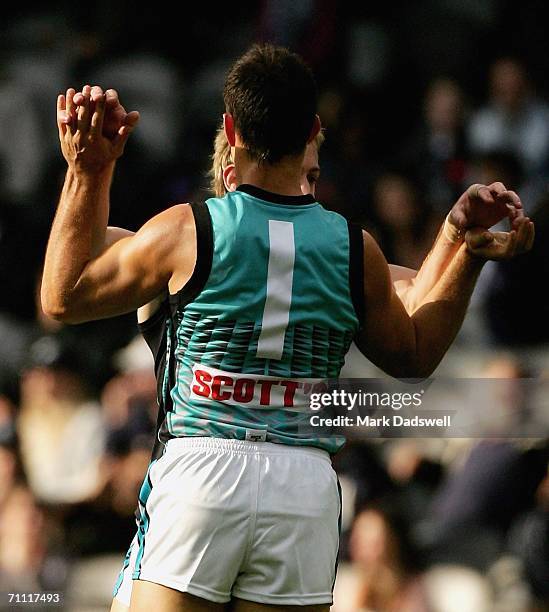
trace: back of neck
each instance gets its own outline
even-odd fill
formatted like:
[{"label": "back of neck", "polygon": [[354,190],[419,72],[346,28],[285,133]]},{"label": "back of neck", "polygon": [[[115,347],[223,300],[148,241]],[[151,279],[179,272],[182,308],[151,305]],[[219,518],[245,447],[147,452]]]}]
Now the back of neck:
[{"label": "back of neck", "polygon": [[301,186],[301,168],[303,156],[293,157],[288,156],[276,164],[263,163],[259,165],[256,161],[250,159],[245,151],[238,151],[238,148],[235,155],[236,159],[237,177],[239,184],[248,184],[253,185],[267,191],[278,194],[291,196],[302,195]]}]

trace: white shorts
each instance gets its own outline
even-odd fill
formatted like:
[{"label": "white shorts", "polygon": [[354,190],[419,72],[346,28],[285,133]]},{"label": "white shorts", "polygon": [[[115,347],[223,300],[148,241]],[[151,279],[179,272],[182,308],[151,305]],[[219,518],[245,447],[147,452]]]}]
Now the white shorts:
[{"label": "white shorts", "polygon": [[141,519],[115,589],[115,597],[129,606],[132,578],[150,581],[218,603],[229,602],[232,596],[259,603],[282,605],[331,604],[339,542],[339,521],[341,505],[338,482],[328,454],[320,449],[269,443],[200,437],[171,439],[162,458],[151,464],[140,495]]}]

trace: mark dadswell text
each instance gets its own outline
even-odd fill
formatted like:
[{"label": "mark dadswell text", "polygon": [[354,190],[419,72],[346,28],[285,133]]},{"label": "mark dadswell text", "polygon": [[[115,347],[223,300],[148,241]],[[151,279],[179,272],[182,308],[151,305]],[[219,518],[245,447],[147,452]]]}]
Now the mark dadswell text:
[{"label": "mark dadswell text", "polygon": [[314,427],[451,427],[451,416],[447,415],[439,417],[420,417],[419,415],[408,417],[400,415],[386,415],[373,417],[368,415],[360,416],[362,415],[353,416],[341,415],[328,418],[317,414],[310,417],[310,425]]}]

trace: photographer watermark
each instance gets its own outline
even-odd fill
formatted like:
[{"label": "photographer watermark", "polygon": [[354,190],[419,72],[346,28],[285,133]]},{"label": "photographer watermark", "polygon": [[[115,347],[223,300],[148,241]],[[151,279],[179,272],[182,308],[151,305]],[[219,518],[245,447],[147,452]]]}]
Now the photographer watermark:
[{"label": "photographer watermark", "polygon": [[506,438],[529,437],[546,437],[549,433],[549,381],[536,379],[429,379],[422,382],[381,379],[342,379],[328,382],[326,389],[312,391],[309,396],[309,417],[300,421],[300,435],[363,437],[496,437]]},{"label": "photographer watermark", "polygon": [[394,410],[399,410],[404,407],[420,407],[422,403],[422,397],[425,392],[423,389],[413,393],[391,392],[347,391],[343,389],[335,389],[321,393],[315,392],[310,394],[309,408],[314,411],[331,406],[346,408],[350,411],[355,408],[386,408],[390,407]]}]

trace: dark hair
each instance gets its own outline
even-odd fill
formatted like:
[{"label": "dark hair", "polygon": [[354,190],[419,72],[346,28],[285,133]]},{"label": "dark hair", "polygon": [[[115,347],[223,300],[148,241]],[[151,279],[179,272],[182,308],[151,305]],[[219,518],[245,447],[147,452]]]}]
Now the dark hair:
[{"label": "dark hair", "polygon": [[300,154],[306,146],[314,121],[317,103],[317,90],[312,73],[301,58],[287,49],[270,45],[255,45],[235,62],[227,76],[224,89],[224,100],[226,111],[233,116],[235,128],[241,138],[250,156],[259,162],[277,163],[285,156]]}]

